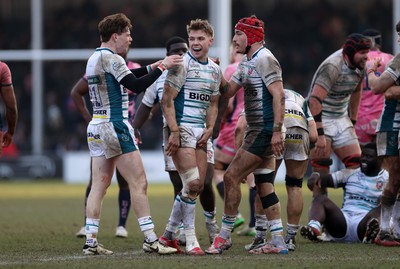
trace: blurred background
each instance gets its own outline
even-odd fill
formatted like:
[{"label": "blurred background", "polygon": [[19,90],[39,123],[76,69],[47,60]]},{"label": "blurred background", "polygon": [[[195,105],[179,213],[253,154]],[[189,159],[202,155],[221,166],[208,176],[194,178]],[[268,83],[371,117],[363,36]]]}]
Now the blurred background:
[{"label": "blurred background", "polygon": [[[368,28],[374,28],[383,32],[382,51],[396,53],[396,34],[393,29],[399,7],[395,0],[266,0],[129,0],[0,0],[0,60],[8,64],[12,72],[19,113],[19,119],[13,145],[6,149],[0,160],[0,178],[68,178],[67,172],[72,170],[83,180],[87,180],[88,166],[88,156],[85,125],[69,95],[71,89],[85,71],[86,60],[96,47],[100,45],[97,29],[98,22],[108,14],[124,12],[133,22],[133,44],[128,58],[143,65],[153,62],[165,56],[164,43],[174,34],[187,38],[186,25],[191,19],[199,18],[211,20],[215,28],[216,41],[210,56],[220,57],[222,69],[228,64],[228,51],[234,25],[239,18],[255,14],[265,22],[266,45],[274,54],[281,64],[283,71],[284,87],[296,90],[306,97],[313,74],[321,62],[330,54],[341,47],[347,35],[354,32],[361,32]],[[150,160],[158,155],[162,172],[161,135],[161,116],[159,111],[141,130],[144,143],[140,146],[143,153]],[[154,164],[146,169],[156,169]]]}]

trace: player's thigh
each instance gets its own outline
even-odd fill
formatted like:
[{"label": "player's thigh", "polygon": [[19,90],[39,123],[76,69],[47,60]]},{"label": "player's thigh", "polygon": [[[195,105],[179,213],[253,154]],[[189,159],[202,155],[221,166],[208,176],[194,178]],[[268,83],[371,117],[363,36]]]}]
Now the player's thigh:
[{"label": "player's thigh", "polygon": [[299,161],[295,160],[285,160],[286,171],[286,175],[290,177],[299,178],[297,179],[303,178],[307,170],[308,166],[308,159],[306,160]]},{"label": "player's thigh", "polygon": [[238,153],[237,153],[229,166],[225,172],[224,181],[228,178],[234,181],[241,182],[245,178],[251,173],[262,163],[263,159],[258,156],[251,153],[243,149],[239,149]]},{"label": "player's thigh", "polygon": [[101,189],[106,188],[110,185],[112,177],[114,172],[115,166],[115,161],[112,157],[112,159],[106,159],[105,156],[100,156],[98,157],[92,157],[92,188],[100,187]]},{"label": "player's thigh", "polygon": [[116,157],[116,165],[120,173],[131,186],[142,185],[146,185],[146,178],[142,159],[139,151],[133,151],[128,153],[120,155],[121,156]]},{"label": "player's thigh", "polygon": [[174,162],[175,166],[179,173],[185,172],[191,168],[197,167],[196,157],[196,153],[195,148],[184,148],[180,147],[177,151],[172,157],[172,158]]},{"label": "player's thigh", "polygon": [[344,147],[336,148],[334,150],[335,154],[337,155],[340,160],[342,160],[350,156],[360,156],[361,154],[361,150],[359,145],[358,143],[356,144],[351,144],[343,146]]}]

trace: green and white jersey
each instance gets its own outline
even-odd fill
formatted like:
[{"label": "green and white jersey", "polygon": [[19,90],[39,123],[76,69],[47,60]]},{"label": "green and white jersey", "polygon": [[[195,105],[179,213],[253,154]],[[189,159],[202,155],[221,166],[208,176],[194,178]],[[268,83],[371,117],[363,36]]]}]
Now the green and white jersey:
[{"label": "green and white jersey", "polygon": [[[388,131],[395,131],[400,130],[400,100],[391,100],[385,99],[385,103],[377,126],[377,131],[381,132]],[[397,54],[388,64],[388,68],[383,72],[388,74],[394,81],[394,84],[398,86],[400,85],[400,54]]]},{"label": "green and white jersey", "polygon": [[128,91],[119,83],[123,78],[131,72],[127,66],[125,60],[120,56],[107,48],[98,48],[89,59],[87,63],[86,72],[88,82],[90,98],[93,108],[93,117],[91,123],[94,124],[105,122],[110,122],[128,120],[128,105],[129,107]]},{"label": "green and white jersey", "polygon": [[189,52],[184,55],[183,64],[169,71],[166,80],[168,84],[179,92],[174,101],[176,117],[176,119],[178,126],[188,126],[201,128],[205,128],[206,118],[206,112],[210,104],[211,96],[215,95],[219,95],[219,88],[222,75],[220,67],[210,59],[206,62],[200,62]]},{"label": "green and white jersey", "polygon": [[361,82],[365,75],[365,70],[353,69],[348,67],[342,55],[342,48],[329,56],[318,68],[312,80],[310,93],[308,98],[311,96],[312,90],[315,84],[319,85],[327,91],[327,95],[322,104],[322,115],[331,118],[335,118],[347,115],[349,102],[351,95],[355,90],[357,85]]},{"label": "green and white jersey", "polygon": [[288,89],[284,89],[285,99],[285,111],[284,124],[286,128],[295,127],[300,127],[308,132],[308,121],[313,120],[313,118],[308,106],[308,105],[303,96],[296,92]]},{"label": "green and white jersey", "polygon": [[244,90],[244,101],[245,113],[248,125],[248,130],[253,130],[264,131],[271,134],[273,129],[274,113],[272,104],[273,98],[267,88],[271,83],[278,81],[282,81],[282,71],[279,63],[272,53],[263,46],[252,55],[251,59],[247,59],[247,55],[244,55],[242,60],[231,79],[237,84],[243,86]]}]

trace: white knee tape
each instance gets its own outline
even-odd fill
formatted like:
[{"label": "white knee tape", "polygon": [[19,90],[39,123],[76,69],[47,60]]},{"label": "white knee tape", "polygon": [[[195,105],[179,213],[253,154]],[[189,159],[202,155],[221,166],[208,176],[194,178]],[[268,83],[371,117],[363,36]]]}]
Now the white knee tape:
[{"label": "white knee tape", "polygon": [[255,169],[253,173],[256,175],[259,174],[269,174],[274,172],[275,171],[267,168],[261,168],[259,169]]},{"label": "white knee tape", "polygon": [[181,181],[182,179],[183,186],[187,185],[188,183],[194,180],[199,179],[199,172],[197,167],[193,167],[195,168],[190,168],[190,169],[182,173],[180,173]]}]

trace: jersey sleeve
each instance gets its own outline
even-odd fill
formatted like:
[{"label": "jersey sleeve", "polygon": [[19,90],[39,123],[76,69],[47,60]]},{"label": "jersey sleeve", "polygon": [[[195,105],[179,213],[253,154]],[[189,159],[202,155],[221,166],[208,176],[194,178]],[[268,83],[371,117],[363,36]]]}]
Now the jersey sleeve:
[{"label": "jersey sleeve", "polygon": [[397,54],[392,60],[389,64],[388,68],[383,72],[386,73],[395,81],[396,85],[400,85],[400,54]]},{"label": "jersey sleeve", "polygon": [[282,70],[280,65],[276,58],[270,55],[264,60],[266,58],[259,58],[259,59],[256,63],[256,70],[260,76],[263,82],[267,87],[274,82],[278,81],[282,81]]},{"label": "jersey sleeve", "polygon": [[231,78],[232,81],[241,86],[243,86],[242,83],[242,81],[240,69],[239,66],[240,68],[240,64],[233,74]]},{"label": "jersey sleeve", "polygon": [[179,92],[185,83],[186,78],[187,74],[187,67],[183,65],[179,65],[169,70],[166,78],[165,83],[167,83],[173,88]]},{"label": "jersey sleeve", "polygon": [[327,63],[322,66],[317,75],[315,81],[314,85],[315,84],[319,85],[329,92],[335,83],[339,75],[339,70],[333,65],[329,63]]},{"label": "jersey sleeve", "polygon": [[158,103],[157,90],[157,81],[156,81],[146,90],[142,99],[142,103],[148,107],[153,107],[154,104]]},{"label": "jersey sleeve", "polygon": [[122,57],[117,54],[110,54],[106,56],[111,58],[107,61],[106,60],[106,64],[108,62],[109,64],[110,65],[105,67],[105,71],[111,73],[119,83],[120,81],[127,75],[132,73],[128,67],[127,66],[125,61]]},{"label": "jersey sleeve", "polygon": [[346,184],[350,176],[356,172],[358,170],[356,169],[348,169],[346,168],[335,172],[331,174],[333,179],[334,187],[334,188],[338,188],[340,184]]},{"label": "jersey sleeve", "polygon": [[310,109],[308,105],[308,101],[307,103],[304,99],[302,110],[303,108],[303,113],[304,111],[305,115],[307,122],[314,120],[314,119],[311,113]]},{"label": "jersey sleeve", "polygon": [[221,82],[222,76],[222,72],[220,68],[218,66],[217,68],[216,77],[217,75],[216,83],[213,83],[212,88],[213,86],[213,90],[212,95],[219,95],[220,93],[219,89]]}]

